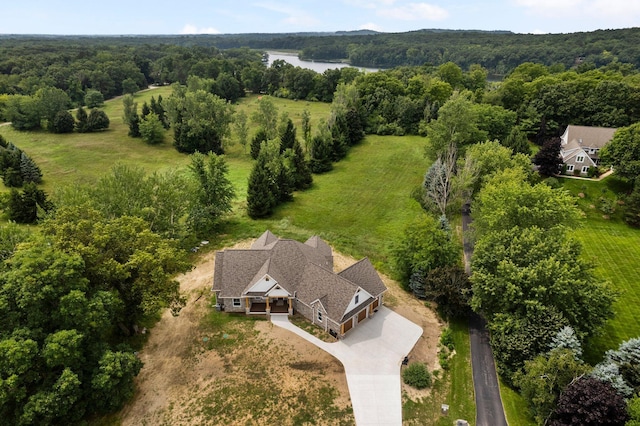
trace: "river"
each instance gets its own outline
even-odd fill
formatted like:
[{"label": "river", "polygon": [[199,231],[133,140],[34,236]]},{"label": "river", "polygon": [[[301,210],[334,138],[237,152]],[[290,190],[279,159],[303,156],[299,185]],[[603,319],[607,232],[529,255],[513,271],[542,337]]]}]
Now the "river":
[{"label": "river", "polygon": [[[272,51],[267,51],[268,57],[268,61],[267,65],[270,66],[276,60],[282,60],[294,66],[312,70],[316,72],[321,73],[329,69],[351,67],[349,64],[332,62],[308,61],[299,60],[297,53],[292,53]],[[379,71],[380,69],[359,67],[355,67],[362,71],[371,72]]]}]

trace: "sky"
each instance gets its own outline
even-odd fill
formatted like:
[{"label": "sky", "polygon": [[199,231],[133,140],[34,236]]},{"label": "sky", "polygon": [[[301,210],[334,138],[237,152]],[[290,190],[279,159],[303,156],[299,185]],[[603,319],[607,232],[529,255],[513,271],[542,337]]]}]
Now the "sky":
[{"label": "sky", "polygon": [[370,29],[382,32],[402,32],[428,28],[451,29],[506,30],[518,33],[564,33],[635,27],[640,26],[640,0],[498,0],[486,1],[464,0],[243,0],[184,0],[178,1],[156,0],[152,2],[144,0],[4,0],[0,22],[0,34],[74,34],[97,35],[137,34],[175,34],[264,33],[342,31]]}]

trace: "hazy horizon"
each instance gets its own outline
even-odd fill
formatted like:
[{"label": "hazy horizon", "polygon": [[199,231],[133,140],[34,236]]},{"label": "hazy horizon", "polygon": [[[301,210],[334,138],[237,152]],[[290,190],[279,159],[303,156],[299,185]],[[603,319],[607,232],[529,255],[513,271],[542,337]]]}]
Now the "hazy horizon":
[{"label": "hazy horizon", "polygon": [[205,0],[187,0],[178,4],[164,0],[146,3],[112,0],[106,8],[91,8],[85,1],[71,0],[26,0],[3,5],[4,18],[0,24],[0,35],[84,35],[88,36],[210,34],[274,34],[281,33],[353,31],[368,29],[380,32],[404,32],[425,29],[503,31],[526,34],[591,32],[597,30],[640,27],[640,3],[627,0],[499,0],[479,2],[471,0],[434,1],[398,0],[342,0],[319,2],[308,0],[276,0],[272,1],[232,0],[209,1]]}]

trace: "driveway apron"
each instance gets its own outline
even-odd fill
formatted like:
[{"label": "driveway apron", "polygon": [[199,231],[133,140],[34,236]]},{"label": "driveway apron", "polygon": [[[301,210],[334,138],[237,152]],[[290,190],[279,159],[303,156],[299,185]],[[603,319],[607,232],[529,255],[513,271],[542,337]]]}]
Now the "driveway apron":
[{"label": "driveway apron", "polygon": [[423,332],[421,327],[382,305],[374,316],[366,320],[353,329],[342,339],[334,343],[324,342],[289,322],[287,315],[271,315],[271,321],[276,325],[291,331],[336,357],[344,366],[356,423],[359,426],[379,425],[402,426],[401,380],[400,373],[402,360],[411,351]]}]

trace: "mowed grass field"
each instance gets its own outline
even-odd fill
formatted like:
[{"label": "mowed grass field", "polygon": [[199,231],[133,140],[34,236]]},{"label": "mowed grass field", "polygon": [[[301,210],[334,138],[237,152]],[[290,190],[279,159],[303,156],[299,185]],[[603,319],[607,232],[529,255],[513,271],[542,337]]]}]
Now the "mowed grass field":
[{"label": "mowed grass field", "polygon": [[591,341],[587,347],[586,356],[593,362],[599,361],[607,349],[616,349],[620,343],[631,338],[640,337],[640,231],[629,227],[623,223],[612,223],[601,221],[590,220],[580,231],[578,237],[583,244],[583,251],[586,257],[596,265],[596,273],[601,277],[611,282],[612,286],[619,294],[618,301],[614,304],[615,317],[607,323],[602,332]]},{"label": "mowed grass field", "polygon": [[[630,184],[611,176],[599,181],[588,181],[572,179],[560,179],[564,189],[576,196],[579,208],[585,212],[585,217],[579,227],[572,234],[579,239],[583,246],[583,256],[595,266],[595,273],[601,278],[610,282],[612,289],[618,293],[618,300],[614,306],[615,317],[606,324],[601,333],[590,340],[585,347],[585,356],[592,364],[600,361],[606,350],[617,348],[620,343],[631,338],[640,336],[640,230],[628,226],[622,220],[622,206],[616,203],[619,194],[629,189]],[[600,201],[603,197],[614,201],[615,210],[607,219],[605,214],[599,210]]]}]

